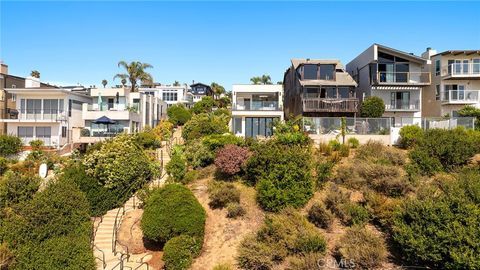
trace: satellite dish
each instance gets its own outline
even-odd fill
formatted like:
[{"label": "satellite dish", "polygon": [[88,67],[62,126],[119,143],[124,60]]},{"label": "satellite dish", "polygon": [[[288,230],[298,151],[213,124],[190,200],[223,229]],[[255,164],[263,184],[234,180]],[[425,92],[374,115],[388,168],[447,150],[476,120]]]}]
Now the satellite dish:
[{"label": "satellite dish", "polygon": [[47,164],[44,163],[40,165],[39,170],[39,176],[43,178],[45,178],[47,175],[48,167],[47,169]]}]

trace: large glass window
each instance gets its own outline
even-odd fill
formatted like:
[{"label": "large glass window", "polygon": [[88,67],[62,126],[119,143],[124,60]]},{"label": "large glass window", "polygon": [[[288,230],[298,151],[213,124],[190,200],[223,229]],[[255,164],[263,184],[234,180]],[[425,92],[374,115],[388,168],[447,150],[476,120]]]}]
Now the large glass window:
[{"label": "large glass window", "polygon": [[255,138],[258,136],[272,136],[273,132],[273,125],[274,119],[278,119],[276,118],[254,117],[247,117],[246,119],[245,134],[246,137],[250,137]]},{"label": "large glass window", "polygon": [[472,63],[473,62],[472,66],[473,64],[472,70],[474,74],[480,74],[480,59],[473,59]]},{"label": "large glass window", "polygon": [[242,118],[240,117],[234,117],[233,120],[233,131],[235,135],[243,134],[242,133]]},{"label": "large glass window", "polygon": [[391,95],[391,107],[394,109],[410,109],[410,92],[392,92]]},{"label": "large glass window", "polygon": [[18,127],[17,131],[18,137],[22,138],[23,139],[29,138],[33,138],[33,127]]},{"label": "large glass window", "polygon": [[26,107],[27,119],[41,119],[41,115],[42,101],[41,99],[27,99],[26,102]]},{"label": "large glass window", "polygon": [[319,88],[304,88],[304,97],[307,98],[318,98],[319,96]]},{"label": "large glass window", "polygon": [[333,65],[320,65],[320,79],[323,80],[334,80],[335,78],[334,74],[335,70],[335,66]]},{"label": "large glass window", "polygon": [[441,71],[441,64],[440,60],[436,60],[435,63],[435,75],[438,76],[440,75]]},{"label": "large glass window", "polygon": [[346,87],[340,87],[342,88],[338,88],[338,94],[339,98],[345,99],[350,97],[350,89]]},{"label": "large glass window", "polygon": [[306,80],[316,80],[317,78],[317,65],[307,64],[308,65],[303,65],[303,69],[304,75],[303,79]]},{"label": "large glass window", "polygon": [[328,88],[326,88],[327,99],[328,98],[333,98],[333,99],[337,98],[336,88],[332,87]]}]

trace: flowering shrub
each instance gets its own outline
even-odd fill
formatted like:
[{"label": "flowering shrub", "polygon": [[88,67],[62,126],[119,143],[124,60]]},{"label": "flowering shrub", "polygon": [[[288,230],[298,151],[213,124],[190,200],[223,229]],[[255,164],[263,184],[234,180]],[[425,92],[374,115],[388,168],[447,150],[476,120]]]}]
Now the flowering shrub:
[{"label": "flowering shrub", "polygon": [[249,152],[248,149],[234,145],[227,145],[223,148],[217,151],[217,155],[215,159],[215,164],[218,170],[222,173],[229,175],[234,175],[240,173],[247,160],[249,156]]},{"label": "flowering shrub", "polygon": [[172,135],[173,129],[173,125],[170,121],[162,120],[153,130],[153,131],[156,135],[158,137],[162,140],[165,141],[170,139]]}]

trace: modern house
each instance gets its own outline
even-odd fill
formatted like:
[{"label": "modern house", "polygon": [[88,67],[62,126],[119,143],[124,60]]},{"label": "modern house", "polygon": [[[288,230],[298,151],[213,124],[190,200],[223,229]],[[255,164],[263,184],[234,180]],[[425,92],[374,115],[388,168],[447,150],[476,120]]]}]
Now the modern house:
[{"label": "modern house", "polygon": [[15,109],[11,109],[7,117],[0,120],[2,122],[6,124],[6,132],[21,138],[24,144],[28,145],[31,140],[42,140],[45,146],[58,148],[72,142],[72,129],[83,127],[82,112],[82,104],[90,103],[91,99],[85,91],[74,91],[70,89],[47,87],[43,87],[38,78],[29,77],[25,79],[23,87],[5,88],[15,101]]},{"label": "modern house", "polygon": [[283,110],[283,89],[282,85],[247,85],[237,84],[232,86],[232,114],[231,129],[234,134],[238,136],[255,138],[260,137],[268,137],[273,135],[273,123],[277,120],[283,120],[284,113]]},{"label": "modern house", "polygon": [[[155,127],[160,120],[166,117],[167,104],[163,101],[153,95],[142,92],[130,92],[130,88],[124,87],[118,88],[94,88],[89,91],[92,98],[91,104],[83,104],[81,119],[84,121],[85,129],[81,132],[79,142],[88,143],[97,141],[107,137],[111,137],[123,132],[132,133],[140,131],[146,126]],[[90,137],[96,139],[88,139],[82,137]]]},{"label": "modern house", "polygon": [[285,71],[283,84],[285,96],[284,98],[285,114],[286,117],[301,115],[310,117],[333,116],[354,116],[358,111],[359,100],[355,91],[357,84],[353,79],[343,68],[339,60],[328,60],[310,59],[291,59],[291,66]]},{"label": "modern house", "polygon": [[357,96],[363,99],[370,96],[378,96],[385,102],[385,110],[384,117],[391,117],[395,123],[405,123],[405,121],[413,121],[422,117],[422,89],[429,86],[431,82],[429,67],[430,61],[419,56],[378,44],[373,44],[345,66],[347,71],[358,83],[356,90]]},{"label": "modern house", "polygon": [[193,95],[189,91],[188,86],[185,84],[177,86],[171,85],[164,85],[158,84],[150,88],[143,87],[139,88],[139,92],[152,95],[166,102],[167,106],[168,107],[175,104],[182,104],[189,108],[193,103]]},{"label": "modern house", "polygon": [[213,91],[210,86],[202,83],[195,83],[191,85],[190,86],[191,89],[190,92],[193,96],[193,102],[195,103],[201,100],[203,97],[208,96],[213,96]]},{"label": "modern house", "polygon": [[442,52],[437,54],[434,50],[427,48],[427,52],[423,56],[431,60],[431,70],[432,84],[424,89],[423,94],[423,116],[428,117],[436,117],[448,115],[452,117],[457,116],[457,111],[467,105],[471,105],[480,108],[480,50],[451,50]]}]

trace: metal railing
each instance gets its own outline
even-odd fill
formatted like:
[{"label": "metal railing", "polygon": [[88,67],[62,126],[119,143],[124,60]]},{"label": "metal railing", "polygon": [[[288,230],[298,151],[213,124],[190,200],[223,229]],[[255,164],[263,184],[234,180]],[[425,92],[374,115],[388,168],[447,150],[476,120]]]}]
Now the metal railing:
[{"label": "metal railing", "polygon": [[243,105],[237,104],[236,103],[232,110],[243,111],[270,111],[281,110],[281,108],[278,101],[251,101],[250,103],[244,104]]},{"label": "metal railing", "polygon": [[399,101],[388,104],[385,104],[385,110],[390,111],[398,110],[399,111],[416,111],[420,109],[420,102],[421,101],[417,100],[413,102],[398,100]]},{"label": "metal railing", "polygon": [[346,98],[342,99],[332,98],[305,98],[305,96],[302,100],[303,104],[303,111],[306,112],[357,112],[358,108],[359,100],[356,98]]},{"label": "metal railing", "polygon": [[401,127],[409,125],[415,125],[420,126],[423,130],[436,128],[445,129],[452,129],[461,126],[468,129],[475,129],[475,117],[454,117],[450,118],[434,117],[425,118],[417,117],[401,117],[400,120],[395,122],[395,127]]},{"label": "metal railing", "polygon": [[429,84],[431,81],[431,76],[430,72],[377,72],[377,83],[382,84]]},{"label": "metal railing", "polygon": [[55,109],[27,109],[25,110],[20,110],[18,114],[13,115],[12,114],[10,119],[27,120],[42,121],[40,120],[47,121],[45,120],[58,121],[62,121],[66,120],[65,112]]},{"label": "metal railing", "polygon": [[480,97],[480,90],[449,90],[443,92],[443,97],[442,101],[444,102],[457,103],[473,103],[480,102],[479,95]]},{"label": "metal railing", "polygon": [[448,75],[454,76],[459,75],[480,75],[480,63],[469,62],[467,63],[455,63],[447,65]]},{"label": "metal railing", "polygon": [[[99,217],[95,217],[92,223],[92,228],[90,238],[92,251],[93,250],[95,249],[101,252],[102,256],[101,258],[95,256],[95,259],[101,261],[103,269],[107,268],[106,267],[105,255],[104,251],[97,247],[95,243],[94,242],[96,235],[97,232],[101,223],[103,222],[103,216]],[[98,218],[101,219],[95,228],[95,222],[96,222]]]},{"label": "metal railing", "polygon": [[[392,125],[392,118],[364,118],[346,117],[346,134],[369,135],[386,135],[390,134],[390,128]],[[303,127],[304,131],[310,134],[325,135],[323,134],[332,135],[337,135],[341,134],[341,117],[303,117]]]}]

